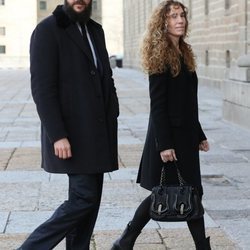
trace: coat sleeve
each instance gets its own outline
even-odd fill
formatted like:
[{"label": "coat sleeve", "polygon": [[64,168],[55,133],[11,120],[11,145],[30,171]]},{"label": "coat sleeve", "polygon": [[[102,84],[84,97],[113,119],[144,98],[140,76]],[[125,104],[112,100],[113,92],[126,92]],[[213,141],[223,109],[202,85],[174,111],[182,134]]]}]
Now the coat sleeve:
[{"label": "coat sleeve", "polygon": [[199,142],[201,142],[205,140],[207,140],[207,139],[203,130],[199,121]]},{"label": "coat sleeve", "polygon": [[64,125],[60,107],[59,94],[59,73],[58,58],[59,60],[57,41],[51,27],[51,23],[47,23],[41,22],[36,28],[31,36],[30,51],[30,61],[31,83],[31,88],[32,94],[42,125],[45,129],[48,137],[51,143],[68,136]]},{"label": "coat sleeve", "polygon": [[150,90],[150,98],[151,118],[152,118],[155,137],[156,149],[159,151],[161,151],[174,148],[173,141],[171,137],[171,132],[168,114],[167,105],[167,84],[168,78],[166,72],[161,74],[154,74],[149,76]]}]

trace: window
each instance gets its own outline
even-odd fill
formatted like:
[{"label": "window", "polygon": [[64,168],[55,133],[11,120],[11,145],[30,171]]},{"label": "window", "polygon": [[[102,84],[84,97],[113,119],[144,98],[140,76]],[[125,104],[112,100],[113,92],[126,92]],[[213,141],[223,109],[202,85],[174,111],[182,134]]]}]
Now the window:
[{"label": "window", "polygon": [[6,31],[5,27],[0,27],[0,36],[5,36],[6,32]]},{"label": "window", "polygon": [[5,5],[5,0],[0,0],[0,5]]},{"label": "window", "polygon": [[97,0],[93,0],[92,5],[93,10],[97,10],[97,6],[98,8],[97,4]]},{"label": "window", "polygon": [[206,50],[205,55],[205,65],[208,66],[209,64],[209,54],[208,50]]},{"label": "window", "polygon": [[45,1],[40,1],[40,10],[46,10],[47,8],[47,2]]},{"label": "window", "polygon": [[225,9],[228,10],[229,9],[231,4],[230,1],[231,0],[225,0]]},{"label": "window", "polygon": [[226,67],[229,68],[230,68],[231,64],[231,57],[230,52],[228,49],[226,52]]},{"label": "window", "polygon": [[6,52],[6,46],[4,45],[0,45],[0,54],[5,54]]},{"label": "window", "polygon": [[208,15],[209,13],[209,4],[208,0],[205,0],[205,15]]}]

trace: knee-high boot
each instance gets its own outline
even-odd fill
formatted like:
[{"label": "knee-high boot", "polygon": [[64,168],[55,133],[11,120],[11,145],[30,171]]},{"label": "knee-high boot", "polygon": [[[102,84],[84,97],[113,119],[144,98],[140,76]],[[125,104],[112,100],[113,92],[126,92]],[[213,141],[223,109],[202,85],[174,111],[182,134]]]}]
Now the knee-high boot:
[{"label": "knee-high boot", "polygon": [[133,250],[134,245],[137,238],[141,232],[141,231],[131,226],[131,222],[129,222],[126,228],[122,234],[114,243],[111,249],[112,250]]},{"label": "knee-high boot", "polygon": [[210,241],[210,237],[208,237],[202,241],[196,242],[195,241],[196,250],[211,250]]},{"label": "knee-high boot", "polygon": [[141,232],[141,231],[148,222],[150,219],[149,211],[151,198],[149,195],[148,197],[144,199],[137,209],[133,218],[128,224],[126,228],[120,237],[115,241],[111,250],[133,250],[133,247],[137,238]]}]

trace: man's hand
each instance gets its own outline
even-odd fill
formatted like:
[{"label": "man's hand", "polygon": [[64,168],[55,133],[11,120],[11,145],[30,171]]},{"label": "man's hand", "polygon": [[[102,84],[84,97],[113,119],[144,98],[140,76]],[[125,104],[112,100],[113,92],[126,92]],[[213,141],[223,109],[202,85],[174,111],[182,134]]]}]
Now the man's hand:
[{"label": "man's hand", "polygon": [[168,161],[170,161],[177,160],[176,156],[175,151],[174,149],[169,149],[167,150],[161,151],[160,154],[162,161],[166,163]]},{"label": "man's hand", "polygon": [[208,150],[209,152],[210,147],[208,142],[209,141],[206,140],[202,141],[199,145],[199,150],[207,152]]},{"label": "man's hand", "polygon": [[54,147],[55,155],[59,157],[61,159],[67,159],[71,157],[72,157],[71,148],[70,144],[67,138],[64,138],[59,140],[54,143]]}]

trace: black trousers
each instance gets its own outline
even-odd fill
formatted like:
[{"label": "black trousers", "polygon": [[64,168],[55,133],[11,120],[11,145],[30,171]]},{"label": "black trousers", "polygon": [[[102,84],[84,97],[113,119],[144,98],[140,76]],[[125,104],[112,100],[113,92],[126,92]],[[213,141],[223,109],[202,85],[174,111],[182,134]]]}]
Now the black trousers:
[{"label": "black trousers", "polygon": [[20,248],[22,250],[48,250],[53,249],[66,235],[66,250],[89,250],[90,241],[93,231],[100,205],[103,182],[103,174],[80,175],[78,174],[69,174],[69,195],[68,200],[58,207],[52,216],[45,222],[38,227],[27,239]]}]

